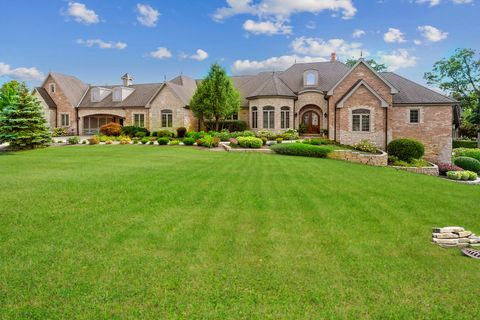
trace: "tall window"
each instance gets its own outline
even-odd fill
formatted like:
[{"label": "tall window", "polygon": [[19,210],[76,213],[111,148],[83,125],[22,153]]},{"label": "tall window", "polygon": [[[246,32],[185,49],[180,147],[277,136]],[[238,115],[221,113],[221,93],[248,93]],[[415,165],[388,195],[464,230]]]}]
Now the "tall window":
[{"label": "tall window", "polygon": [[290,128],[290,107],[282,107],[281,110],[281,129],[286,129]]},{"label": "tall window", "polygon": [[53,84],[52,82],[49,86],[50,90],[50,93],[55,93],[55,88],[56,90],[55,86],[54,82]]},{"label": "tall window", "polygon": [[420,121],[420,114],[419,109],[410,109],[410,123],[419,123]]},{"label": "tall window", "polygon": [[254,106],[253,108],[252,106],[252,120],[251,127],[254,129],[258,128],[258,108]]},{"label": "tall window", "polygon": [[69,118],[69,114],[64,113],[62,114],[61,115],[61,126],[64,127],[68,127],[70,124]]},{"label": "tall window", "polygon": [[266,129],[273,129],[275,128],[274,117],[274,107],[270,106],[265,106],[267,107],[263,107],[263,128]]},{"label": "tall window", "polygon": [[172,110],[166,109],[161,111],[161,115],[162,127],[173,127],[173,115]]},{"label": "tall window", "polygon": [[359,109],[352,111],[352,130],[358,132],[369,132],[370,130],[370,111],[366,109]]},{"label": "tall window", "polygon": [[140,127],[144,127],[145,125],[145,115],[143,114],[134,114],[134,126]]},{"label": "tall window", "polygon": [[313,70],[309,70],[304,73],[304,86],[315,86],[317,83],[317,71]]}]

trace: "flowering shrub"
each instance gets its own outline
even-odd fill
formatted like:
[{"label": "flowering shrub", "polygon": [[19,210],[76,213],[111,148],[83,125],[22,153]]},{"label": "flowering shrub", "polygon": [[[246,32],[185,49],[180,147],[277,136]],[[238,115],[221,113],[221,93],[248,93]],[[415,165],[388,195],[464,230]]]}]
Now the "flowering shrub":
[{"label": "flowering shrub", "polygon": [[263,142],[261,139],[253,137],[238,137],[237,140],[238,141],[238,145],[243,148],[255,148],[257,149],[262,147],[263,146]]},{"label": "flowering shrub", "polygon": [[128,137],[123,137],[122,139],[121,137],[120,144],[124,145],[129,144],[131,143],[131,139]]},{"label": "flowering shrub", "polygon": [[293,129],[290,129],[281,134],[281,138],[283,138],[285,140],[295,140],[299,139],[299,135],[298,131],[297,131]]},{"label": "flowering shrub", "polygon": [[88,139],[87,139],[90,145],[95,145],[100,143],[99,138],[96,136],[94,136],[92,137]]},{"label": "flowering shrub", "polygon": [[463,171],[463,169],[453,164],[441,163],[438,164],[439,170],[440,175],[445,175],[450,171]]},{"label": "flowering shrub", "polygon": [[238,140],[234,138],[230,138],[229,140],[230,144],[237,145],[238,145]]},{"label": "flowering shrub", "polygon": [[353,146],[354,148],[359,151],[371,153],[375,153],[374,154],[379,152],[377,146],[372,142],[368,140],[362,140]]},{"label": "flowering shrub", "polygon": [[108,145],[113,144],[113,141],[111,140],[106,140],[105,143],[106,144]]},{"label": "flowering shrub", "polygon": [[57,127],[59,128],[54,128],[52,132],[52,136],[55,137],[67,136],[68,134],[67,130],[65,128]]},{"label": "flowering shrub", "polygon": [[100,129],[100,133],[101,133],[108,136],[118,136],[121,134],[122,126],[118,123],[113,123],[113,122],[101,126]]}]

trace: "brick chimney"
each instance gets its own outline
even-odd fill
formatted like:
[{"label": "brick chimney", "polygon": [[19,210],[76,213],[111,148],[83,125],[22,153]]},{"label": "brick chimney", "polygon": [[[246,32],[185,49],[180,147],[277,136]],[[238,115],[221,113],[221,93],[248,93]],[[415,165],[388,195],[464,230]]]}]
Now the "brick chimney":
[{"label": "brick chimney", "polygon": [[335,62],[337,59],[336,53],[334,52],[332,53],[331,54],[331,62]]}]

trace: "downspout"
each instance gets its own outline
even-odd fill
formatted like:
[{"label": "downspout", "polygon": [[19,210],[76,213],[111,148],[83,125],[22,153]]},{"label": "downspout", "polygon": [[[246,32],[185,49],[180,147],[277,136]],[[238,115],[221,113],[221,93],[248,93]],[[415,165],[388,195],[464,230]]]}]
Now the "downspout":
[{"label": "downspout", "polygon": [[[327,106],[326,110],[327,118],[327,124],[326,129],[327,127],[327,133],[329,129],[329,125],[330,121],[329,118],[330,112],[329,107],[330,103],[329,105],[329,98],[328,100],[324,94],[324,99],[326,100]],[[330,134],[327,134],[327,139],[329,135]]]},{"label": "downspout", "polygon": [[334,141],[337,141],[336,127],[337,123],[336,114],[337,114],[336,107],[335,105],[334,108]]},{"label": "downspout", "polygon": [[385,147],[384,151],[388,150],[387,149],[388,141],[388,105],[385,111],[386,115],[385,116]]},{"label": "downspout", "polygon": [[78,108],[79,107],[75,108],[76,122],[76,135],[79,136],[79,121],[78,112]]}]

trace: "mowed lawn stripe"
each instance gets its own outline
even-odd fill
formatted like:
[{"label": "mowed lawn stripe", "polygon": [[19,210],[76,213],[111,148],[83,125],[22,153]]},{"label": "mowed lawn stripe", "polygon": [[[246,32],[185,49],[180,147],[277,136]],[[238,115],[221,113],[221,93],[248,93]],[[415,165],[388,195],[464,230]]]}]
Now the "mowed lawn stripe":
[{"label": "mowed lawn stripe", "polygon": [[9,190],[0,194],[0,256],[7,257],[0,262],[0,318],[276,318],[403,318],[474,317],[479,307],[476,282],[480,277],[478,262],[462,257],[457,250],[443,250],[430,243],[431,226],[458,225],[480,232],[478,204],[480,188],[384,168],[377,168],[331,160],[256,154],[238,154],[179,147],[135,146],[80,146],[39,150],[0,155],[0,190]]}]

